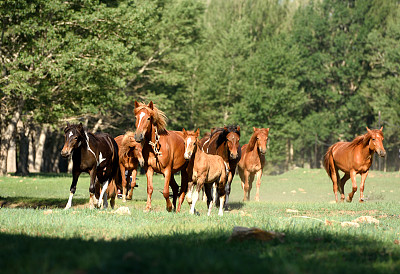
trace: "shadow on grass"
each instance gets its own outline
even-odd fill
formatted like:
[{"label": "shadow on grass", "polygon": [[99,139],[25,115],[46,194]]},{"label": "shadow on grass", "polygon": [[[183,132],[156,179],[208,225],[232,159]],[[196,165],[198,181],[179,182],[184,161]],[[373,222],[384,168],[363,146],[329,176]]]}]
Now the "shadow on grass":
[{"label": "shadow on grass", "polygon": [[[72,179],[72,174],[70,173],[49,173],[40,172],[36,173],[30,173],[27,175],[22,176],[18,174],[14,173],[9,174],[12,176],[25,177],[34,177],[49,178],[53,178],[62,177],[60,178],[71,177]],[[81,175],[89,176],[84,173],[84,174],[80,175],[83,176]]]},{"label": "shadow on grass", "polygon": [[212,232],[188,233],[176,233],[166,236],[155,236],[131,238],[126,240],[104,240],[61,239],[45,237],[33,237],[22,235],[0,234],[0,266],[3,273],[164,273],[303,273],[395,273],[400,271],[400,250],[396,245],[386,246],[382,243],[363,238],[346,237],[346,239],[337,239],[333,234],[322,233],[287,233],[284,242],[277,241],[267,242],[248,241],[242,242],[227,242],[229,232],[223,231]]},{"label": "shadow on grass", "polygon": [[242,208],[243,206],[244,208],[244,203],[242,202],[229,202],[229,205],[228,203],[229,210],[238,210]]},{"label": "shadow on grass", "polygon": [[[7,208],[31,208],[35,209],[54,208],[64,208],[68,200],[64,198],[63,199],[55,198],[43,198],[21,197],[0,197],[0,208],[6,207]],[[88,198],[74,198],[73,202],[74,206],[83,205],[88,202]]]}]

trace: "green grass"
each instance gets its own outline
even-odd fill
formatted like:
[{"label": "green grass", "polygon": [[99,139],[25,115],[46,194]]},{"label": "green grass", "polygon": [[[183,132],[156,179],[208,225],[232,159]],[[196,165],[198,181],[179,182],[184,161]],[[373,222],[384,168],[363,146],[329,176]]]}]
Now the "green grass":
[{"label": "green grass", "polygon": [[[208,218],[206,214],[207,210],[205,203],[199,201],[196,207],[201,216],[188,215],[189,208],[185,200],[180,214],[165,212],[165,201],[161,193],[163,186],[163,176],[154,176],[153,211],[143,212],[146,201],[146,179],[141,175],[138,180],[139,188],[134,190],[134,200],[124,204],[118,199],[115,207],[128,206],[132,215],[119,215],[110,209],[104,210],[91,210],[87,208],[89,177],[84,175],[80,178],[72,209],[66,211],[62,210],[68,199],[71,176],[41,175],[25,177],[0,177],[0,268],[2,273],[174,273],[228,273],[270,272],[281,273],[358,273],[362,272],[375,273],[399,272],[400,268],[400,247],[397,243],[400,238],[400,203],[398,197],[400,190],[399,173],[371,172],[367,179],[365,190],[368,202],[358,203],[359,191],[353,203],[333,203],[332,184],[323,170],[298,169],[278,176],[263,176],[261,188],[261,202],[241,202],[243,195],[238,177],[234,179],[231,197],[231,210],[219,218],[216,208]],[[234,226],[254,227],[285,233],[284,241],[259,242],[255,240],[227,242]],[[359,228],[341,227],[339,222],[350,221],[365,214],[381,221],[378,225],[362,223]],[[346,187],[346,193],[350,191],[351,185],[349,181]],[[333,225],[325,225],[325,220],[331,221]],[[250,198],[254,199],[255,185]],[[288,208],[298,212],[287,212]]]}]

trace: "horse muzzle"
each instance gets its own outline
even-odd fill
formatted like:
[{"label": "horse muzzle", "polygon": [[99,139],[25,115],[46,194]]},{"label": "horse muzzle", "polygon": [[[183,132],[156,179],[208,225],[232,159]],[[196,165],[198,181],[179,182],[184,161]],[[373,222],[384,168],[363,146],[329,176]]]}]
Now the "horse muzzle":
[{"label": "horse muzzle", "polygon": [[234,160],[238,158],[238,153],[230,153],[230,159]]},{"label": "horse muzzle", "polygon": [[142,168],[144,165],[144,160],[145,159],[142,158],[138,159],[139,163],[139,164]]},{"label": "horse muzzle", "polygon": [[266,153],[266,148],[259,148],[259,153],[260,151],[261,155],[265,155]]},{"label": "horse muzzle", "polygon": [[134,137],[135,141],[140,143],[141,142],[142,142],[144,138],[144,134],[142,133],[135,133]]},{"label": "horse muzzle", "polygon": [[380,157],[385,157],[386,155],[386,151],[384,150],[381,150],[377,151],[377,152]]},{"label": "horse muzzle", "polygon": [[185,152],[184,154],[184,158],[187,160],[189,160],[191,158],[192,154],[191,152]]},{"label": "horse muzzle", "polygon": [[69,149],[62,149],[61,154],[62,157],[67,158],[71,155],[71,151],[73,150]]}]

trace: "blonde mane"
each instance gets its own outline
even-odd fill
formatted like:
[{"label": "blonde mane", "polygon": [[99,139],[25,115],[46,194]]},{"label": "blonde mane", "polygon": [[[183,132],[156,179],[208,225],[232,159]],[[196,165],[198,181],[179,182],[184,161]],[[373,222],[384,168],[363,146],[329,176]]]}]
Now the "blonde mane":
[{"label": "blonde mane", "polygon": [[146,104],[142,102],[143,103],[138,102],[139,106],[135,108],[134,113],[135,115],[143,109],[146,109],[150,114],[153,119],[153,125],[157,128],[158,134],[167,134],[167,128],[166,130],[167,122],[167,118],[164,112],[160,110],[154,105],[153,104],[153,109],[150,109]]}]

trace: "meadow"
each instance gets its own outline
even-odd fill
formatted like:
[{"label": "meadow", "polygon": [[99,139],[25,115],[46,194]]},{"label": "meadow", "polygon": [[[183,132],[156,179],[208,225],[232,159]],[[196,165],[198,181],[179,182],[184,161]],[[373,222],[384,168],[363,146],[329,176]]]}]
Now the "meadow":
[{"label": "meadow", "polygon": [[[261,272],[282,273],[387,273],[400,271],[400,179],[400,173],[387,173],[371,171],[367,179],[365,189],[366,202],[358,203],[359,191],[355,195],[353,203],[335,203],[331,182],[323,169],[297,169],[275,176],[262,176],[260,202],[254,202],[255,185],[251,194],[251,202],[242,203],[243,194],[238,176],[233,180],[231,198],[231,209],[220,218],[216,208],[208,218],[205,202],[200,202],[195,206],[201,215],[190,215],[187,201],[183,205],[181,213],[168,213],[165,209],[165,201],[161,193],[163,186],[163,176],[154,176],[153,208],[151,212],[144,212],[146,200],[146,178],[142,175],[138,177],[139,187],[134,190],[134,199],[125,203],[117,199],[116,208],[128,207],[131,214],[118,214],[115,209],[91,210],[87,208],[89,180],[87,175],[81,176],[71,210],[62,210],[68,199],[71,176],[55,174],[36,174],[26,177],[9,176],[0,178],[0,268],[2,273],[200,273],[257,273]],[[234,226],[254,227],[286,234],[284,238],[265,242],[256,240],[228,241]],[[378,220],[379,224],[361,223],[359,227],[342,227],[340,223],[350,221],[361,216],[370,216]],[[346,193],[350,192],[351,183],[347,182]]]}]

